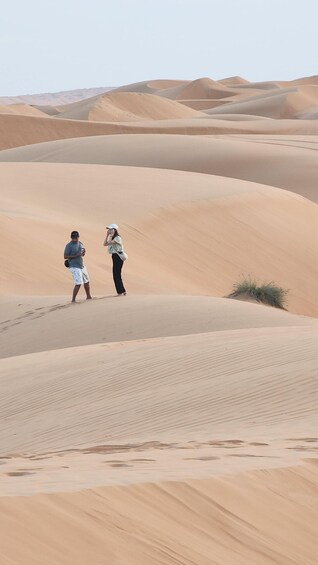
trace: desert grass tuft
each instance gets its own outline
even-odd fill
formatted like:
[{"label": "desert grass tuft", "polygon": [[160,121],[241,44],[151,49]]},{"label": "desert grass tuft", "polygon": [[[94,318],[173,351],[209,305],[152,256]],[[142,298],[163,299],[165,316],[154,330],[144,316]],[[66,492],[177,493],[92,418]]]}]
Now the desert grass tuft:
[{"label": "desert grass tuft", "polygon": [[238,282],[233,285],[233,292],[227,297],[232,298],[240,297],[238,296],[243,295],[248,296],[257,301],[281,309],[285,309],[286,297],[288,291],[279,286],[273,282],[259,284],[256,280],[250,277],[247,277]]}]

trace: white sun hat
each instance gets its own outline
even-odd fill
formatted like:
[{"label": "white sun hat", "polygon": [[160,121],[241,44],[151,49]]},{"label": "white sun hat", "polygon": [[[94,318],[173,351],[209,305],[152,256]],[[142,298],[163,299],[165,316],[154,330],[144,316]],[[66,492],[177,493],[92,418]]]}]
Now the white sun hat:
[{"label": "white sun hat", "polygon": [[114,223],[112,224],[107,225],[107,228],[110,229],[116,229],[116,230],[118,229],[118,225]]}]

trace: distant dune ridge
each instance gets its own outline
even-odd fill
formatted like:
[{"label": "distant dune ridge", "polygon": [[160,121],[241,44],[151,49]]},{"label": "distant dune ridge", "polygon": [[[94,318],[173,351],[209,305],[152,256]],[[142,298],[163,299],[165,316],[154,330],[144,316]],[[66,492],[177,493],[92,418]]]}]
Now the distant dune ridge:
[{"label": "distant dune ridge", "polygon": [[77,100],[81,100],[98,94],[102,94],[112,88],[110,87],[97,87],[99,88],[75,89],[77,90],[64,91],[53,93],[48,93],[28,95],[0,97],[0,104],[10,105],[11,104],[21,104],[40,105],[57,105],[76,102]]},{"label": "distant dune ridge", "polygon": [[[49,94],[0,98],[0,254],[2,268],[0,274],[0,563],[14,565],[125,565],[212,565],[317,565],[318,419],[318,305],[317,294],[318,266],[318,76],[253,83],[238,75],[217,80],[206,76],[192,80],[157,79],[111,88],[93,88]],[[78,229],[87,251],[85,259],[91,278],[93,301],[85,301],[82,288],[76,305],[70,303],[72,281],[63,259],[63,249],[72,229]],[[279,285],[286,291],[286,312],[248,300],[228,299],[234,284],[246,277]],[[108,222],[117,222],[129,257],[122,270],[128,296],[117,298],[112,279],[112,261],[103,244]]]},{"label": "distant dune ridge", "polygon": [[46,114],[40,110],[30,105],[24,104],[12,104],[10,105],[0,105],[0,114],[12,114],[32,116],[39,116],[44,117]]},{"label": "distant dune ridge", "polygon": [[[0,150],[39,142],[91,135],[129,133],[180,133],[184,135],[241,133],[290,134],[318,135],[317,109],[318,99],[318,80],[315,76],[294,81],[251,83],[239,77],[232,77],[218,81],[205,77],[191,81],[159,80],[146,81],[115,88],[99,88],[65,92],[47,95],[35,95],[20,97],[0,97]],[[28,115],[37,118],[47,116],[52,122],[17,119],[12,114]],[[231,118],[227,124],[218,122],[218,114],[235,116],[234,121],[230,126]],[[102,122],[106,125],[90,126],[84,122]],[[263,117],[274,118],[271,122],[264,124]],[[246,120],[250,115],[252,123],[247,124]],[[205,121],[206,116],[217,121]],[[246,116],[240,120],[239,116]]]}]

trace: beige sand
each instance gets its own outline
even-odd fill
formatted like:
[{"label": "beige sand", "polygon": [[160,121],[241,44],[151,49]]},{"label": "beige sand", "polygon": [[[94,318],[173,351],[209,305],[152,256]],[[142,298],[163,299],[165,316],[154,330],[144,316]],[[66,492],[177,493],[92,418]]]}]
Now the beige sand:
[{"label": "beige sand", "polygon": [[111,93],[81,102],[80,104],[70,106],[65,110],[62,109],[59,114],[60,118],[82,119],[94,121],[116,122],[139,121],[146,119],[157,120],[162,120],[195,117],[200,117],[201,114],[175,101],[148,94],[140,93],[131,93],[119,92],[117,93]]},{"label": "beige sand", "polygon": [[233,137],[150,134],[146,136],[141,134],[128,135],[97,136],[51,142],[8,150],[0,153],[0,162],[28,161],[62,163],[88,163],[161,168],[206,173],[260,183],[294,191],[317,202],[317,183],[318,167],[317,152],[318,136],[253,136],[243,136]]},{"label": "beige sand", "polygon": [[[256,95],[252,98],[250,97],[238,101],[234,101],[226,106],[226,111],[233,113],[238,112],[244,114],[251,114],[270,117],[277,119],[286,119],[295,117],[299,113],[318,105],[318,90],[317,86],[300,86],[298,87],[292,87],[266,92],[260,95]],[[220,109],[214,109],[213,114],[218,113]]]},{"label": "beige sand", "polygon": [[236,85],[234,86],[245,84],[249,84],[249,81],[242,77],[238,76],[235,76],[231,77],[227,77],[218,81],[219,82],[222,84],[231,85],[229,86]]},{"label": "beige sand", "polygon": [[[288,562],[295,558],[307,565],[314,565],[316,557],[317,518],[316,514],[317,464],[295,467],[302,457],[316,458],[318,439],[313,433],[317,426],[317,329],[303,325],[296,327],[265,328],[227,331],[158,339],[89,346],[25,355],[22,366],[19,356],[1,360],[2,387],[1,412],[5,417],[0,433],[3,448],[1,492],[10,496],[1,499],[1,550],[4,562],[23,563],[83,563],[99,559],[106,553],[108,561],[138,563],[147,554],[147,563],[173,563],[177,554],[181,563],[210,563],[212,551],[215,563],[245,563],[250,557],[256,563]],[[93,489],[63,495],[59,493],[86,488]],[[16,496],[34,492],[34,497]],[[250,473],[255,467],[267,470]],[[292,531],[294,541],[286,543]]]},{"label": "beige sand", "polygon": [[84,121],[52,119],[52,116],[39,117],[8,114],[0,114],[0,149],[3,149],[47,141],[56,140],[86,135],[97,135],[120,132],[120,127],[116,124],[110,124],[96,123]]},{"label": "beige sand", "polygon": [[[143,484],[138,486],[103,488],[85,491],[76,494],[40,495],[29,498],[1,498],[1,543],[3,563],[31,565],[61,565],[97,563],[114,564],[149,565],[182,563],[186,564],[245,565],[249,563],[260,565],[299,563],[303,565],[316,565],[317,511],[317,465],[309,463],[306,467],[255,472],[241,475],[234,479],[227,478],[154,484]],[[299,492],[305,493],[303,504],[299,499]]]},{"label": "beige sand", "polygon": [[[316,77],[308,77],[299,81],[282,82],[250,83],[238,77],[217,81],[205,77],[192,81],[156,80],[132,84],[117,88],[105,94],[106,89],[90,89],[50,95],[0,98],[1,107],[0,124],[1,149],[60,139],[97,135],[126,133],[133,134],[158,133],[163,134],[202,135],[215,134],[222,135],[230,133],[318,135],[318,124],[316,118],[316,108],[318,99]],[[217,119],[218,114],[237,115],[226,123]],[[245,119],[240,120],[239,116],[256,116],[247,123]],[[205,119],[202,110],[208,111],[210,119]],[[275,118],[270,122],[264,122],[263,117]],[[55,118],[49,121],[44,115]],[[96,122],[90,124],[85,121]]]},{"label": "beige sand", "polygon": [[46,114],[38,109],[26,104],[12,104],[10,105],[0,105],[0,114],[10,114],[30,116],[37,116],[42,117]]},{"label": "beige sand", "polygon": [[292,84],[301,85],[318,85],[318,75],[314,75],[312,76],[299,78],[292,81],[291,82]]},{"label": "beige sand", "polygon": [[[223,100],[229,97],[236,96],[240,97],[242,93],[240,89],[242,81],[233,79],[234,83],[230,85],[223,81],[215,81],[208,77],[204,77],[191,81],[179,81],[167,80],[145,81],[127,85],[114,89],[113,92],[136,92],[152,94],[175,100],[191,99],[200,98],[200,99],[213,100],[219,99]],[[259,89],[257,83],[253,86],[248,83],[249,88],[244,91],[245,96],[252,96],[263,89]]]},{"label": "beige sand", "polygon": [[[3,214],[1,224],[2,260],[7,266],[0,285],[1,293],[26,294],[69,294],[71,282],[62,261],[62,253],[71,229],[79,229],[88,251],[86,262],[92,278],[95,293],[108,295],[114,292],[111,276],[111,261],[102,245],[108,218],[122,221],[122,230],[128,254],[132,256],[125,266],[125,276],[131,293],[181,294],[225,296],[231,292],[233,284],[244,275],[251,275],[262,281],[272,280],[289,290],[288,307],[291,312],[309,315],[317,315],[316,281],[317,277],[317,208],[315,204],[295,194],[270,187],[237,180],[185,172],[143,168],[37,163],[1,163],[0,176],[3,189]],[[28,232],[28,246],[31,251],[21,257],[20,242]],[[174,250],[173,254],[167,252],[163,243],[169,232],[169,246]],[[115,189],[118,198],[114,201],[111,196]]]},{"label": "beige sand", "polygon": [[52,93],[45,93],[29,95],[13,96],[8,96],[0,97],[0,104],[8,105],[13,104],[20,104],[41,105],[47,106],[48,105],[60,105],[74,103],[77,101],[91,97],[95,95],[99,95],[111,89],[110,87],[99,87],[95,88],[88,88],[71,90]]},{"label": "beige sand", "polygon": [[[297,316],[272,308],[240,301],[221,298],[190,296],[148,295],[130,296],[125,299],[110,295],[95,299],[91,302],[84,301],[75,306],[70,303],[69,297],[33,297],[25,298],[21,297],[1,298],[1,339],[0,358],[96,343],[107,343],[192,334],[200,334],[204,332],[219,332],[251,328],[267,328],[303,326],[317,328],[318,322],[313,318]],[[94,320],[93,328],[89,322],[90,318]],[[116,319],[116,325],[110,322]],[[61,335],[61,325],[64,331]]]},{"label": "beige sand", "polygon": [[[221,109],[222,118],[212,112],[217,102],[210,103],[200,100],[184,100],[184,104],[178,103],[177,109],[173,107],[174,114],[185,115],[188,111],[195,112],[195,117],[189,118],[183,118],[163,119],[163,113],[158,113],[156,119],[150,120],[138,118],[139,122],[131,119],[135,116],[130,115],[130,121],[120,122],[113,121],[116,115],[124,113],[126,121],[128,117],[128,110],[108,109],[108,122],[89,121],[86,119],[64,119],[60,117],[61,112],[52,107],[43,109],[47,116],[28,116],[13,114],[0,114],[0,130],[1,136],[0,149],[6,149],[51,141],[77,137],[94,136],[118,134],[181,134],[185,136],[216,134],[220,136],[227,134],[280,134],[313,136],[318,135],[318,122],[314,119],[315,110],[306,111],[304,116],[297,114],[293,120],[264,120],[264,116],[257,116],[247,122],[245,117],[239,121],[236,114],[231,122],[230,119],[224,124],[224,104]],[[78,116],[81,106],[71,111]],[[82,115],[87,116],[87,108]],[[101,109],[103,116],[105,108]],[[169,113],[166,107],[165,112]],[[171,116],[171,106],[169,110]]]},{"label": "beige sand", "polygon": [[[292,321],[281,319],[281,327],[263,327],[247,329],[237,329],[181,336],[127,341],[127,331],[122,330],[124,341],[111,343],[105,334],[105,343],[30,354],[19,357],[10,357],[0,361],[4,395],[1,399],[2,424],[0,434],[3,453],[39,453],[105,444],[124,444],[149,441],[172,442],[184,440],[199,440],[225,437],[243,439],[250,437],[259,438],[288,432],[291,437],[306,437],[313,433],[318,420],[316,410],[318,390],[316,375],[318,366],[318,327],[298,324],[293,326]],[[251,308],[267,309],[263,307],[241,303],[241,313],[246,312],[248,317]],[[94,310],[88,314],[86,304],[76,308],[86,309],[86,323],[97,318]],[[47,315],[41,331],[51,320],[54,325],[54,316]],[[72,328],[73,335],[76,331],[70,320],[65,331]],[[63,311],[59,317],[61,327],[66,316]],[[36,411],[37,433],[32,433]],[[142,316],[136,317],[136,325],[142,325]],[[107,304],[103,304],[105,318],[107,317]],[[81,340],[79,331],[79,345],[84,341],[87,334]],[[50,343],[50,333],[45,340]],[[306,354],[306,366],[302,359]],[[74,345],[74,334],[70,342]],[[138,334],[138,329],[130,335]]]},{"label": "beige sand", "polygon": [[[317,498],[318,303],[317,114],[317,77],[254,84],[236,76],[218,81],[206,78],[191,81],[155,80],[124,86],[106,95],[97,90],[38,96],[36,109],[23,97],[0,111],[1,148],[14,148],[0,153],[1,216],[0,331],[0,564],[16,565],[316,565],[318,529]],[[82,290],[75,305],[70,304],[71,278],[63,263],[63,249],[72,229],[79,229],[87,250],[86,262],[91,276],[94,300],[86,301]],[[224,298],[243,275],[277,283],[288,290],[286,311],[260,305],[243,296],[241,301]],[[128,294],[124,297],[114,296],[110,258],[102,244],[108,222],[118,222],[129,257],[123,272]]]}]

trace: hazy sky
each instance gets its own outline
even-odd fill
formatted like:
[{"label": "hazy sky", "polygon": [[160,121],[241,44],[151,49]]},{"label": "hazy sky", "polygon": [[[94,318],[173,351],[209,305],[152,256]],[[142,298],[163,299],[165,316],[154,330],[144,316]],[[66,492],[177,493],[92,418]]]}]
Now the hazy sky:
[{"label": "hazy sky", "polygon": [[14,0],[5,0],[1,8],[0,29],[0,96],[17,95],[101,86],[116,86],[149,79],[163,78],[194,79],[206,76],[217,79],[238,74],[252,81],[281,79],[285,80],[318,73],[318,0]]}]

